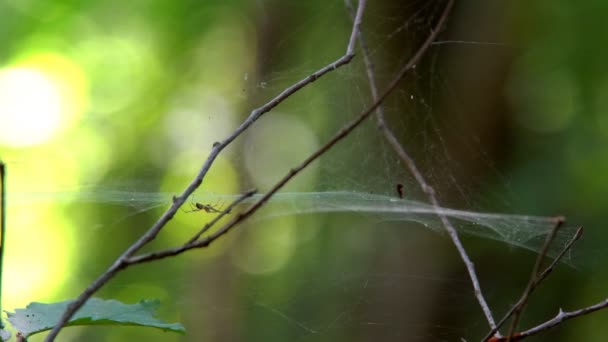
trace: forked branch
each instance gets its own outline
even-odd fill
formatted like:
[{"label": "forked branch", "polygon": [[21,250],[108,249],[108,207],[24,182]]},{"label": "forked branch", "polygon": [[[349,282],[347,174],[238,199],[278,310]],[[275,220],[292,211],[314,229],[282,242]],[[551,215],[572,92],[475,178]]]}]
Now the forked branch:
[{"label": "forked branch", "polygon": [[349,123],[344,126],[327,142],[298,165],[292,169],[264,195],[244,212],[240,213],[231,221],[213,233],[198,241],[175,248],[139,256],[130,259],[129,262],[134,263],[138,263],[177,255],[189,250],[197,248],[203,248],[208,246],[217,239],[225,234],[245,219],[253,214],[260,208],[278,191],[290,180],[314,161],[351,133],[356,128],[376,110],[381,104],[396,88],[400,82],[405,76],[422,57],[431,45],[438,35],[446,21],[454,1],[450,1],[444,10],[437,24],[425,41],[411,58],[400,70],[384,91],[377,97],[371,105],[357,116]]},{"label": "forked branch", "polygon": [[[564,217],[558,217],[554,226],[547,236],[539,254],[538,255],[529,280],[528,284],[524,290],[520,299],[517,304],[513,308],[512,313],[512,322],[507,335],[508,337],[508,341],[510,341],[511,337],[516,330],[520,316],[527,302],[529,297],[533,291],[542,280],[540,271],[544,260],[546,256],[550,246],[554,239],[559,229],[564,223]],[[572,241],[576,241],[578,233]]]},{"label": "forked branch", "polygon": [[170,221],[187,199],[202,183],[208,171],[221,151],[230,144],[264,114],[268,112],[300,90],[328,73],[348,64],[354,56],[354,49],[356,41],[356,33],[361,22],[365,6],[367,0],[359,0],[356,19],[353,25],[345,54],[336,60],[287,88],[264,105],[252,111],[248,117],[227,137],[223,141],[214,143],[210,153],[198,173],[192,181],[180,195],[175,197],[172,204],[161,216],[154,225],[116,259],[113,264],[94,281],[69,305],[53,329],[47,336],[45,342],[53,341],[63,327],[75,313],[98,290],[119,272],[129,266],[129,259],[145,245],[154,240],[163,227]]},{"label": "forked branch", "polygon": [[531,329],[525,331],[518,334],[520,340],[537,334],[559,325],[565,321],[571,319],[579,317],[604,309],[608,307],[608,299],[604,299],[604,300],[594,305],[589,306],[585,308],[569,312],[565,312],[561,310],[555,317]]},{"label": "forked branch", "polygon": [[[490,327],[494,329],[496,326],[492,313],[482,292],[474,266],[461,242],[456,230],[448,219],[440,210],[441,207],[434,190],[428,183],[418,168],[413,158],[407,153],[390,128],[385,119],[383,106],[379,106],[376,111],[376,118],[378,127],[404,165],[414,177],[425,194],[426,194],[436,213],[450,237],[466,267],[473,286],[475,297],[476,297]],[[359,30],[358,37],[360,46],[363,53],[363,57],[366,67],[371,93],[375,100],[378,96],[378,92],[376,83],[375,70],[363,33]],[[350,4],[350,0],[346,0],[347,7],[352,8]],[[454,1],[450,1],[447,6],[452,6]]]},{"label": "forked branch", "polygon": [[[552,319],[524,332],[514,333],[520,315],[530,295],[551,272],[578,239],[582,236],[583,228],[579,227],[574,235],[558,255],[542,273],[540,271],[542,264],[559,228],[564,222],[564,217],[557,217],[555,225],[548,235],[540,251],[533,269],[530,280],[520,299],[502,319],[496,325],[491,311],[482,293],[474,266],[467,254],[458,236],[457,232],[446,217],[438,210],[440,206],[433,188],[428,184],[411,156],[407,153],[390,128],[385,119],[383,106],[379,105],[376,111],[376,115],[378,127],[403,163],[413,175],[422,189],[426,193],[458,251],[467,268],[474,290],[477,299],[491,328],[490,332],[482,341],[516,341],[533,335],[556,326],[569,319],[584,315],[608,307],[608,299],[586,308],[570,312],[561,311]],[[358,38],[367,72],[371,94],[375,100],[378,96],[374,64],[371,60],[369,51],[363,33],[359,30]],[[499,328],[512,316],[513,320],[508,336],[504,337],[497,334]],[[353,13],[350,0],[345,0],[347,6]]]},{"label": "forked branch", "polygon": [[[524,305],[531,294],[548,276],[571,248],[575,242],[579,240],[583,233],[583,227],[579,227],[573,236],[547,268],[540,274],[533,272],[530,284],[526,289],[518,301],[497,324],[496,328],[491,330],[483,339],[482,341],[506,341],[510,339],[514,341],[524,338],[522,334],[510,331],[506,338],[497,334],[498,329],[514,314],[516,310]],[[546,255],[548,248],[546,242],[552,240],[555,233],[563,221],[563,218],[557,218],[556,224],[548,236],[542,249],[545,252],[541,253]],[[542,330],[534,330],[542,325],[542,324],[529,330],[533,330],[537,333]],[[555,325],[547,325],[543,330],[547,330]],[[540,254],[536,264],[540,266]]]}]

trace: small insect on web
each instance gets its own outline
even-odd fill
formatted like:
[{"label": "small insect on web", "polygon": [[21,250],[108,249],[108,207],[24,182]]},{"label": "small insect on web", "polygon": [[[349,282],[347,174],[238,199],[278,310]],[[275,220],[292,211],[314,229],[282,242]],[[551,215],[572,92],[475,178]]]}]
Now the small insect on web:
[{"label": "small insect on web", "polygon": [[183,212],[187,213],[203,211],[207,213],[221,213],[222,211],[223,204],[216,203],[215,205],[208,204],[204,204],[197,202],[192,201],[190,204],[191,210]]},{"label": "small insect on web", "polygon": [[403,189],[404,189],[404,185],[400,183],[399,182],[396,186],[396,189],[399,196],[399,198],[403,199],[404,194]]}]

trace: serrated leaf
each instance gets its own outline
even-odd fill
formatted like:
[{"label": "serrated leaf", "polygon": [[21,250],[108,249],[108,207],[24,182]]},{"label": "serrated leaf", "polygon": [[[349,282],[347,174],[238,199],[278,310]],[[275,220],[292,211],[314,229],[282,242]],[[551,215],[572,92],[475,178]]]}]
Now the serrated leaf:
[{"label": "serrated leaf", "polygon": [[[120,325],[152,327],[183,334],[186,330],[180,323],[167,323],[154,317],[155,312],[161,302],[157,300],[143,300],[135,304],[127,304],[114,300],[105,300],[97,298],[91,298],[74,316],[66,326],[89,325]],[[10,323],[26,337],[39,332],[51,330],[55,325],[71,301],[66,301],[49,304],[33,302],[24,309],[16,309],[14,313],[7,312]]]}]

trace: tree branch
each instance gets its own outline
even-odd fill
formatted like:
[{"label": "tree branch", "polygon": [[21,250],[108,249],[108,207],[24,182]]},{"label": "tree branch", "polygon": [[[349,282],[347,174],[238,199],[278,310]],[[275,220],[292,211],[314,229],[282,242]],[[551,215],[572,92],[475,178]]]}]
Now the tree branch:
[{"label": "tree branch", "polygon": [[553,241],[559,229],[564,223],[564,217],[558,217],[554,226],[547,236],[539,254],[537,257],[535,264],[532,270],[528,284],[524,290],[520,299],[513,309],[512,322],[507,335],[507,341],[510,342],[512,334],[516,331],[520,316],[527,302],[530,295],[537,285],[540,280],[540,271],[542,264],[551,244]]},{"label": "tree branch", "polygon": [[[562,250],[552,262],[538,277],[534,283],[529,291],[528,296],[536,289],[553,270],[563,257],[571,248],[576,241],[582,236],[583,231],[583,227],[579,227],[573,236],[565,246]],[[491,330],[481,341],[492,341],[492,338],[503,338],[496,334],[499,328],[512,316],[519,305],[521,305],[523,299],[523,295],[518,302],[512,307],[498,323],[496,328]],[[518,339],[518,335],[511,332],[506,336],[514,339]],[[557,223],[553,230],[556,230],[556,227],[561,223]]]},{"label": "tree branch", "polygon": [[[608,299],[604,299],[603,301],[585,308],[569,312],[565,312],[560,309],[559,313],[553,318],[530,329],[520,333],[516,333],[511,336],[511,341],[519,341],[555,327],[561,324],[567,320],[579,317],[604,309],[608,307]],[[498,337],[494,336],[486,341],[493,342],[506,342],[509,337]]]},{"label": "tree branch", "polygon": [[[496,326],[492,313],[482,292],[474,266],[460,240],[456,230],[446,216],[439,211],[441,207],[435,195],[434,189],[428,184],[411,156],[405,150],[387,124],[384,115],[384,110],[383,106],[379,106],[376,112],[376,116],[378,127],[401,160],[403,164],[412,174],[421,188],[427,196],[434,208],[436,213],[450,237],[466,267],[474,289],[474,293],[491,328]],[[362,51],[370,86],[371,93],[374,99],[378,96],[375,74],[375,66],[371,60],[368,47],[361,31],[359,31],[358,38]],[[352,9],[350,4],[350,0],[345,0],[348,7]],[[449,6],[452,6],[452,1],[450,1]]]},{"label": "tree branch", "polygon": [[161,216],[153,226],[116,259],[112,265],[80,294],[67,308],[53,329],[47,336],[45,342],[52,342],[62,328],[82,305],[98,290],[120,271],[129,265],[128,260],[139,250],[155,238],[163,227],[168,223],[190,195],[199,187],[211,166],[221,151],[231,143],[264,114],[268,112],[301,89],[328,73],[350,62],[354,56],[354,49],[357,32],[361,22],[365,6],[367,0],[360,0],[355,21],[353,26],[345,54],[336,60],[284,90],[278,95],[263,106],[253,110],[240,126],[221,142],[214,143],[211,152],[196,176],[179,197],[174,197],[173,203]]},{"label": "tree branch", "polygon": [[329,141],[308,157],[300,164],[291,170],[265,194],[261,198],[245,211],[239,214],[230,222],[225,225],[214,233],[201,240],[183,245],[179,247],[151,253],[131,258],[130,263],[142,263],[151,260],[159,259],[174,256],[196,248],[203,248],[208,246],[217,239],[228,232],[235,226],[253,214],[262,206],[279,190],[291,179],[304,169],[311,163],[330,149],[337,143],[348,135],[377,109],[387,96],[391,94],[410,69],[418,62],[431,45],[438,35],[446,21],[454,1],[450,1],[444,10],[436,26],[426,40],[419,48],[406,64],[401,68],[397,75],[387,87],[385,91],[376,98],[372,105],[362,112],[349,123],[341,128]]},{"label": "tree branch", "polygon": [[604,300],[594,305],[589,306],[585,308],[569,312],[565,312],[561,310],[554,318],[543,323],[538,325],[535,327],[526,331],[519,333],[520,339],[521,339],[537,334],[541,332],[552,328],[559,325],[565,321],[571,319],[585,315],[604,309],[608,307],[608,299],[604,299]]}]

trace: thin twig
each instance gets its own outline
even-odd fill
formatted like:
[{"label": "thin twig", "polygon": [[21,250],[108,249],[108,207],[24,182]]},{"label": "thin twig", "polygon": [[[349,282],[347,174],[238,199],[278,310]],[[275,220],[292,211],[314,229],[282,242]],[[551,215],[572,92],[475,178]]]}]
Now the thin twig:
[{"label": "thin twig", "polygon": [[[572,238],[548,267],[538,276],[538,271],[558,228],[563,222],[563,218],[558,216],[556,224],[547,238],[537,260],[533,274],[537,275],[529,290],[526,291],[526,299],[522,298],[522,309],[528,297],[537,287],[553,270],[557,264],[570,249],[575,242],[582,236],[583,227],[579,227]],[[413,159],[409,157],[386,124],[384,117],[384,109],[381,104],[376,110],[378,125],[404,163],[408,166],[423,190],[428,194],[436,209],[440,206],[435,198],[433,189],[429,187],[414,163]],[[593,306],[573,312],[565,313],[561,311],[555,318],[527,331],[515,335],[509,334],[515,341],[556,326],[565,320],[596,311],[608,306],[607,300]],[[492,333],[482,341],[486,341],[496,333],[498,328],[511,316],[519,305],[515,305],[511,310],[499,323],[495,325],[490,309],[481,292],[474,268],[470,268],[469,273],[479,302],[492,329]],[[375,77],[375,66],[371,60],[368,48],[362,32],[360,30],[358,36],[367,72],[371,91],[374,100],[378,95]],[[438,213],[448,231],[454,230],[443,214]],[[466,261],[468,257],[463,247],[461,255],[467,266],[472,263]],[[461,242],[457,239],[455,243],[460,252]],[[350,0],[345,0],[347,7],[352,10]],[[508,338],[498,337],[497,341],[504,341]],[[431,45],[438,45],[445,42],[435,42]]]},{"label": "thin twig", "polygon": [[361,23],[366,0],[359,0],[356,18],[351,33],[345,54],[333,62],[315,72],[282,91],[281,93],[264,105],[252,111],[245,121],[223,141],[214,143],[210,153],[196,176],[180,196],[176,197],[171,206],[161,216],[153,226],[116,259],[108,269],[94,281],[71,303],[67,307],[65,311],[53,329],[47,336],[45,342],[52,342],[63,327],[80,307],[99,289],[120,271],[128,266],[127,260],[150,241],[154,240],[160,231],[173,217],[186,200],[201,184],[211,166],[221,151],[239,136],[258,119],[298,91],[328,73],[350,62],[354,56],[354,50],[356,39],[356,33]]},{"label": "thin twig", "polygon": [[555,317],[533,328],[518,334],[521,339],[537,334],[543,331],[547,330],[556,326],[567,320],[578,317],[595,312],[596,311],[604,309],[608,307],[608,299],[604,299],[604,300],[594,305],[589,306],[585,308],[569,312],[565,312],[561,310]]},{"label": "thin twig", "polygon": [[[569,250],[570,250],[573,244],[582,236],[583,232],[583,228],[582,226],[578,228],[573,236],[561,251],[547,268],[539,275],[534,283],[533,283],[528,295],[530,295],[544,280],[553,270],[555,267]],[[523,297],[515,304],[511,308],[505,315],[497,324],[496,328],[491,330],[481,341],[488,341],[495,336],[497,331],[514,313],[522,301]],[[512,332],[504,338],[508,338],[510,335],[514,339],[518,338],[517,335]]]},{"label": "thin twig", "polygon": [[544,270],[538,278],[538,282],[534,285],[534,289],[551,273],[557,264],[570,249],[575,242],[580,239],[584,231],[583,226],[580,226],[576,231],[572,238],[569,241],[548,267]]},{"label": "thin twig", "polygon": [[[405,150],[386,123],[384,115],[384,110],[383,106],[378,106],[376,113],[378,127],[392,147],[403,163],[413,175],[418,183],[429,199],[442,223],[451,238],[459,253],[466,267],[474,289],[474,294],[477,299],[489,325],[493,329],[496,325],[492,313],[482,292],[474,266],[461,242],[457,232],[446,216],[439,211],[441,207],[435,195],[434,189],[428,184],[411,156]],[[378,94],[375,75],[375,66],[371,60],[368,47],[361,31],[359,31],[358,39],[363,53],[363,58],[365,63],[371,91],[373,98],[377,98]],[[349,0],[346,0],[347,6],[351,8]],[[451,0],[449,6],[453,5]]]},{"label": "thin twig", "polygon": [[[530,329],[513,335],[510,341],[519,341],[555,327],[563,323],[564,321],[586,315],[603,309],[608,308],[608,299],[604,299],[604,300],[596,304],[578,310],[567,312],[562,311],[561,309],[555,317]],[[494,342],[505,342],[509,339],[506,335],[505,337],[493,337],[487,341]]]},{"label": "thin twig", "polygon": [[134,257],[129,261],[132,263],[141,263],[153,260],[174,256],[196,248],[203,248],[208,246],[217,239],[225,234],[242,221],[253,214],[262,206],[279,190],[291,179],[311,163],[330,149],[338,142],[344,138],[374,112],[387,96],[393,92],[407,73],[421,58],[431,45],[438,35],[446,21],[454,1],[450,1],[444,10],[438,22],[433,30],[426,40],[419,48],[406,64],[400,69],[397,75],[387,87],[385,91],[379,95],[370,106],[349,123],[341,128],[329,141],[308,157],[300,164],[291,170],[265,194],[256,202],[246,210],[238,215],[232,220],[212,234],[208,235],[204,238],[193,243],[178,247]]},{"label": "thin twig", "polygon": [[[233,208],[244,200],[254,195],[258,191],[253,189],[242,194],[239,198],[234,201],[225,209],[219,214],[215,216],[213,220],[208,223],[196,234],[187,242],[183,244],[180,248],[186,247],[196,243],[203,234],[214,225],[223,217],[232,211]],[[167,256],[163,254],[165,250],[158,252],[152,252],[140,255],[133,256],[126,260],[126,263],[130,265],[139,264],[149,262],[167,257]],[[180,254],[178,253],[173,255]]]},{"label": "thin twig", "polygon": [[510,342],[511,336],[516,330],[521,315],[530,295],[538,283],[542,264],[553,241],[559,229],[564,223],[564,217],[558,217],[554,226],[547,236],[543,245],[538,255],[530,276],[529,282],[524,290],[520,299],[514,307],[512,318],[512,322],[508,331],[507,337],[507,341]]},{"label": "thin twig", "polygon": [[[0,193],[0,211],[1,209],[0,218],[0,312],[2,312],[2,279],[5,244],[6,224],[6,167],[4,163],[0,161],[0,184],[1,188]],[[0,329],[4,329],[4,324],[0,318]]]}]

